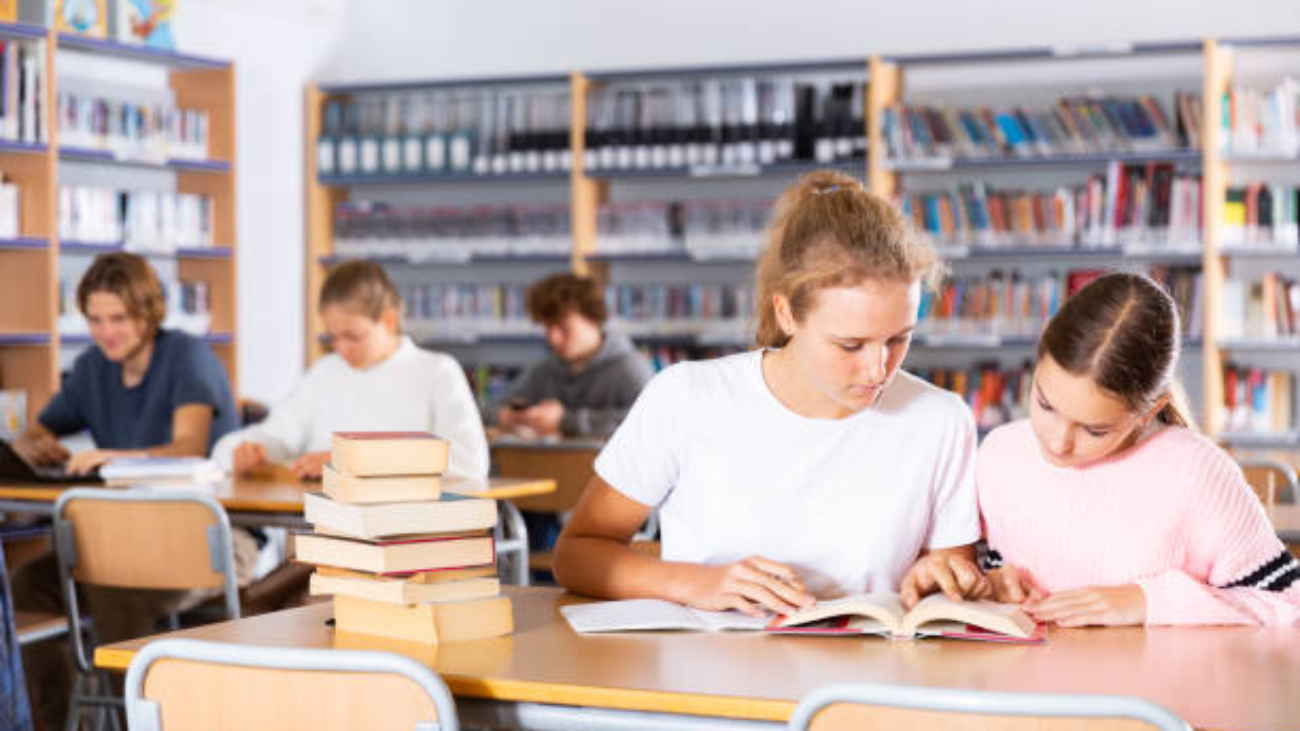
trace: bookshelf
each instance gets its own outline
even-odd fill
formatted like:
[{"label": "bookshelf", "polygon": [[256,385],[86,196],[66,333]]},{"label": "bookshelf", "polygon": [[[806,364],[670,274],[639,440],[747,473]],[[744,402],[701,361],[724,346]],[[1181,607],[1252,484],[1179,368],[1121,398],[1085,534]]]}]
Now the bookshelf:
[{"label": "bookshelf", "polygon": [[[71,273],[82,269],[99,253],[134,249],[124,240],[112,243],[60,239],[60,189],[76,176],[70,165],[108,180],[138,168],[161,178],[175,192],[209,197],[212,246],[192,247],[145,254],[156,266],[165,261],[164,281],[206,282],[209,329],[205,337],[225,366],[233,388],[237,389],[235,122],[235,70],[228,61],[134,47],[120,43],[57,33],[29,24],[0,24],[0,39],[40,48],[43,82],[38,125],[44,129],[44,141],[0,141],[0,170],[19,190],[18,237],[0,240],[0,388],[25,392],[28,425],[59,386],[60,372],[89,340],[83,333],[60,333],[61,278],[70,279],[64,286],[76,288]],[[159,69],[178,109],[206,112],[208,121],[208,155],[145,160],[100,149],[61,145],[59,124],[60,68],[70,55],[92,58],[108,57]]]},{"label": "bookshelf", "polygon": [[[1224,401],[1225,363],[1293,370],[1300,341],[1275,337],[1266,341],[1225,337],[1224,292],[1242,262],[1300,276],[1300,254],[1294,246],[1284,250],[1224,245],[1224,197],[1246,168],[1256,177],[1279,176],[1299,185],[1300,153],[1276,154],[1225,149],[1220,138],[1223,94],[1232,86],[1239,56],[1300,49],[1297,37],[1110,44],[1096,47],[1037,47],[974,53],[867,57],[802,63],[577,72],[570,74],[568,203],[571,219],[570,270],[593,275],[608,287],[612,303],[664,296],[673,286],[694,283],[724,288],[749,276],[754,252],[691,247],[679,234],[612,239],[607,228],[626,207],[634,218],[643,204],[669,205],[734,195],[756,198],[774,195],[800,174],[822,168],[839,169],[863,178],[871,191],[904,204],[909,194],[942,192],[967,182],[1009,180],[1008,187],[1030,190],[1073,188],[1095,177],[1109,183],[1139,166],[1170,171],[1173,180],[1200,191],[1181,211],[1199,226],[1176,235],[1167,215],[1158,241],[1143,230],[1112,232],[1102,241],[1074,231],[1063,246],[1047,246],[1045,240],[936,241],[957,276],[997,270],[1038,278],[1053,272],[1114,268],[1156,269],[1187,294],[1199,281],[1199,315],[1186,335],[1183,378],[1207,433],[1234,442]],[[862,156],[814,160],[690,160],[661,151],[643,152],[637,145],[672,144],[651,121],[649,133],[627,134],[609,127],[608,95],[630,89],[642,103],[666,86],[739,78],[805,78],[819,74],[860,79]],[[1036,92],[1040,101],[1090,94],[1094,89],[1144,105],[1147,93],[1159,99],[1179,137],[1160,138],[1161,143],[1004,154],[892,155],[887,111],[901,104],[943,103],[943,92],[925,91],[925,73],[935,69],[971,74],[986,68],[996,80],[976,90],[958,89],[958,96],[988,92],[990,106],[1003,94],[1016,106]],[[332,211],[369,180],[319,177],[313,163],[325,100],[352,90],[326,86],[307,89],[309,362],[322,352],[313,305],[325,265],[339,256],[333,249]],[[953,368],[1011,373],[1033,354],[1033,333],[937,332],[917,337],[913,366],[928,373],[940,368],[951,383]],[[661,345],[703,353],[747,346],[744,324],[687,318],[662,322],[618,322],[614,323],[650,349]],[[382,184],[419,188],[433,198],[454,187],[485,191],[499,177],[479,175],[444,177],[403,176]],[[1241,442],[1288,448],[1300,443],[1294,429],[1287,433],[1242,435]],[[463,333],[461,341],[538,342],[534,333]],[[442,84],[466,88],[515,80],[413,82],[417,89]],[[1265,60],[1262,66],[1275,78],[1295,65]],[[620,293],[620,287],[665,287],[664,291]],[[524,265],[524,257],[508,255],[502,258]],[[470,255],[464,263],[493,263]],[[1177,93],[1195,100],[1188,108]],[[1014,78],[1028,68],[1027,82]],[[435,322],[414,323],[437,330]]]}]

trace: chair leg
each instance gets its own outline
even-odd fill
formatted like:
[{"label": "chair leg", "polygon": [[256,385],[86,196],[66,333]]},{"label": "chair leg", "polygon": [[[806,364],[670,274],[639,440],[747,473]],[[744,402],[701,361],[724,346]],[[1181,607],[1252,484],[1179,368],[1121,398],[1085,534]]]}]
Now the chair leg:
[{"label": "chair leg", "polygon": [[65,731],[76,731],[80,728],[81,714],[81,702],[85,678],[84,674],[77,672],[74,678],[73,687],[69,697],[69,705],[64,726]]}]

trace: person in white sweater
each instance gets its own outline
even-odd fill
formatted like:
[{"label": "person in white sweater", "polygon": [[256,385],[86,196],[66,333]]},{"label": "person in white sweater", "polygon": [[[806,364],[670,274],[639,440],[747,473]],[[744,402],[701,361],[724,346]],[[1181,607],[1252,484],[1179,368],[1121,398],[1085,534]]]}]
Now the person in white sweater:
[{"label": "person in white sweater", "polygon": [[448,477],[482,480],[487,478],[489,459],[483,423],[465,375],[455,358],[420,348],[400,332],[402,302],[398,291],[379,264],[351,260],[340,264],[332,271],[322,287],[319,308],[333,352],[317,361],[284,401],[275,405],[265,421],[226,435],[213,448],[213,459],[240,477],[269,462],[289,463],[301,479],[319,479],[329,457],[330,437],[334,431],[430,431],[451,443]]}]

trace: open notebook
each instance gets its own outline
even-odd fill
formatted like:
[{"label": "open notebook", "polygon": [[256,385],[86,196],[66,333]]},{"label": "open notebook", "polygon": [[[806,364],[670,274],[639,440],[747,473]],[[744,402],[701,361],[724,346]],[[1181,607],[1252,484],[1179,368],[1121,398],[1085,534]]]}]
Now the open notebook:
[{"label": "open notebook", "polygon": [[870,635],[901,637],[943,637],[992,641],[1041,642],[1044,636],[1033,620],[1013,605],[982,601],[955,602],[941,595],[930,595],[907,612],[896,594],[874,593],[820,602],[789,617],[752,617],[733,611],[712,611],[696,609],[661,600],[644,599],[563,606],[560,611],[573,629],[582,634],[593,633],[675,630],[698,631],[762,631],[781,634]]}]

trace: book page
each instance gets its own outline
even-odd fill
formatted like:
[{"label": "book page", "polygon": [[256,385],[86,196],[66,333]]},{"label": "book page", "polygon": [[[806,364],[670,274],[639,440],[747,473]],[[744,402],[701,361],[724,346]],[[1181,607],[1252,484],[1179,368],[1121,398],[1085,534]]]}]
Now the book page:
[{"label": "book page", "polygon": [[952,631],[946,627],[935,626],[937,622],[945,620],[974,625],[984,629],[1015,637],[1028,638],[1034,635],[1036,623],[1013,604],[1004,604],[988,601],[953,601],[941,594],[933,594],[921,600],[907,615],[901,627],[901,634],[913,635],[920,631]]},{"label": "book page", "polygon": [[668,601],[647,599],[600,602],[560,607],[561,613],[576,632],[583,633],[634,631],[682,630],[702,631],[708,629],[691,609]]},{"label": "book page", "polygon": [[770,615],[758,617],[752,617],[736,610],[720,611],[714,611],[690,608],[689,610],[699,623],[709,631],[760,631],[766,628],[774,618]]},{"label": "book page", "polygon": [[[898,595],[887,592],[876,592],[871,594],[851,596],[832,600],[821,601],[778,622],[778,626],[802,625],[838,616],[853,616],[871,619],[896,632],[902,622],[905,611]],[[862,627],[869,626],[863,622]]]}]

